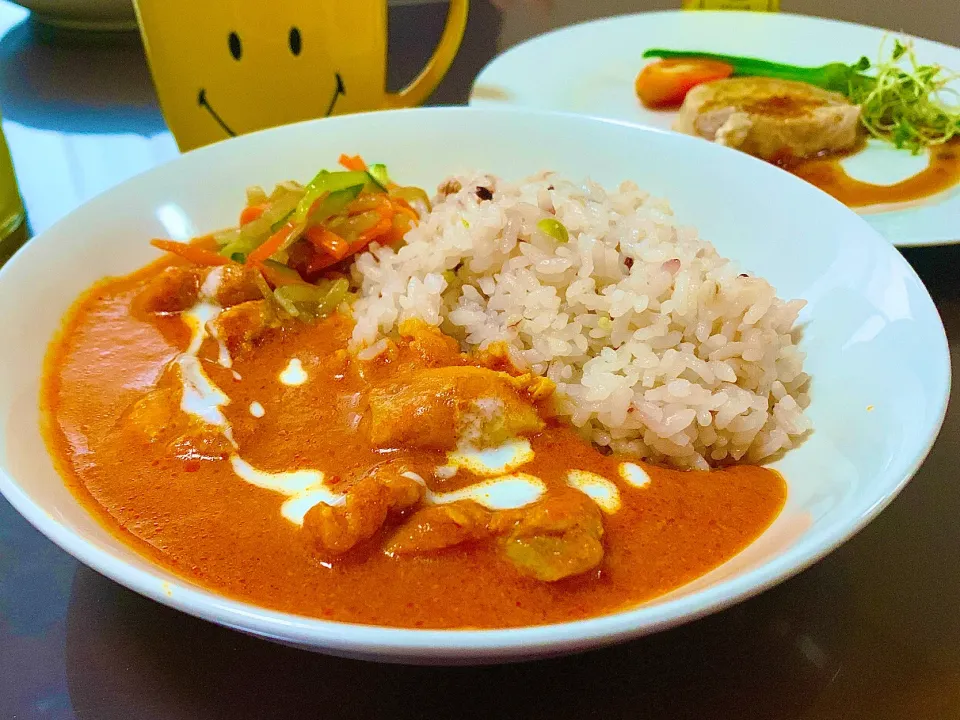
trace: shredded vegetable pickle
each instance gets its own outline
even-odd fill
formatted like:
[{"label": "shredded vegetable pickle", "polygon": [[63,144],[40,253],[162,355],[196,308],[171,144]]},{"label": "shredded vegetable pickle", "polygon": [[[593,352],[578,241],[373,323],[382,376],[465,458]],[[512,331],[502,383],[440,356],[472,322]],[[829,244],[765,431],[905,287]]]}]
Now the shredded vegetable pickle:
[{"label": "shredded vegetable pickle", "polygon": [[336,268],[375,241],[381,245],[398,243],[430,208],[428,194],[420,188],[399,185],[391,180],[385,164],[368,165],[358,156],[342,155],[339,161],[347,170],[321,170],[305,186],[295,182],[282,182],[269,195],[260,187],[248,188],[237,226],[187,244],[160,239],[152,241],[155,247],[178,256],[184,261],[205,266],[239,263],[255,269],[258,284],[272,312],[311,321],[329,314],[349,297],[349,283]]},{"label": "shredded vegetable pickle", "polygon": [[316,285],[307,284],[299,285],[288,285],[274,289],[274,296],[278,303],[288,314],[308,321],[312,321],[326,316],[334,312],[347,295],[349,284],[345,278],[340,278],[334,281],[322,280]]}]

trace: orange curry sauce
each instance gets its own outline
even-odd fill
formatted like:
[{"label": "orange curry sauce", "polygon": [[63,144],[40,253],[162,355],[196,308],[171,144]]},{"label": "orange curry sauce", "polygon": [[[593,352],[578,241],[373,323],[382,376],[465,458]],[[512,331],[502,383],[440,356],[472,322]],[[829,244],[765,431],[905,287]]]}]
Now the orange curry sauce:
[{"label": "orange curry sauce", "polygon": [[[550,490],[566,489],[563,479],[570,468],[591,471],[618,483],[623,507],[614,514],[603,514],[605,557],[597,570],[550,584],[519,575],[489,540],[422,555],[390,557],[382,552],[382,534],[336,562],[323,561],[314,554],[304,530],[280,516],[284,496],[240,480],[226,460],[184,461],[171,456],[164,444],[134,443],[119,425],[125,409],[155,385],[165,366],[186,348],[190,333],[178,316],[141,316],[131,310],[135,295],[162,265],[154,265],[130,277],[99,284],[77,303],[49,354],[41,394],[49,446],[73,492],[114,534],[151,559],[203,587],[268,608],[332,620],[411,628],[506,627],[568,621],[613,612],[655,597],[696,578],[738,553],[770,525],[785,503],[786,485],[775,471],[745,465],[711,472],[682,472],[643,465],[652,482],[638,489],[619,480],[617,456],[605,456],[555,420],[531,441],[536,458],[520,470],[540,477]],[[208,339],[200,353],[209,376],[232,400],[224,409],[244,460],[267,471],[319,468],[330,478],[381,461],[384,455],[351,426],[349,410],[364,381],[342,370],[350,320],[336,316],[317,323],[273,331],[252,352],[234,359],[233,372],[216,365],[217,345]],[[277,378],[292,357],[300,358],[309,381],[291,388]],[[478,480],[463,472],[447,480],[427,478],[432,490],[453,490]],[[415,465],[443,464],[440,453],[402,451]],[[263,417],[254,417],[249,408],[254,401],[263,405]]]}]

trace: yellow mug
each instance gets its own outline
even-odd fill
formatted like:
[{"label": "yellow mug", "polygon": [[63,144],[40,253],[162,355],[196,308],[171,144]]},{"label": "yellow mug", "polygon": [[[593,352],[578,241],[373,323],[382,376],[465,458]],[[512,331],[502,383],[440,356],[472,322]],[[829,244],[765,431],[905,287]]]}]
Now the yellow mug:
[{"label": "yellow mug", "polygon": [[137,16],[162,111],[180,149],[184,151],[242,133],[305,119],[376,109],[416,106],[424,101],[443,78],[458,51],[467,20],[468,0],[450,0],[447,22],[435,52],[421,73],[402,91],[390,94],[385,90],[387,46],[387,0],[136,0]]},{"label": "yellow mug", "polygon": [[779,0],[681,0],[681,8],[685,10],[730,10],[775,12],[779,11]]}]

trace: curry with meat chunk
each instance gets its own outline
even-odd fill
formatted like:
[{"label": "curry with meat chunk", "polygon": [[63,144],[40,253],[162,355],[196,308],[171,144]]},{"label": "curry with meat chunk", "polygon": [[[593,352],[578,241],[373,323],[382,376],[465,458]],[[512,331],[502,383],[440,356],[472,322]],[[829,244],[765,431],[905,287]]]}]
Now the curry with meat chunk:
[{"label": "curry with meat chunk", "polygon": [[785,483],[773,470],[745,465],[706,472],[669,470],[599,451],[551,414],[552,382],[517,369],[501,347],[468,355],[437,329],[410,322],[375,355],[349,351],[350,317],[338,312],[312,323],[287,323],[262,297],[248,267],[234,264],[211,269],[165,261],[96,287],[76,304],[48,358],[43,393],[50,447],[77,495],[122,539],[155,561],[204,587],[265,607],[327,619],[401,627],[506,627],[581,619],[623,609],[674,589],[724,562],[750,543],[773,521],[785,501]]}]

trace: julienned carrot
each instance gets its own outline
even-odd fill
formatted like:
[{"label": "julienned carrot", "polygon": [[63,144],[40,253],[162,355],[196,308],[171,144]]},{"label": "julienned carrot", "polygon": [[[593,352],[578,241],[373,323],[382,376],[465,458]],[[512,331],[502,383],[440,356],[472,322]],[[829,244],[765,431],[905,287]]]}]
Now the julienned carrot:
[{"label": "julienned carrot", "polygon": [[396,208],[397,212],[405,215],[409,217],[414,225],[417,225],[419,222],[419,217],[417,213],[405,203],[401,204],[397,202]]},{"label": "julienned carrot", "polygon": [[381,204],[376,209],[381,218],[392,218],[398,211],[398,206],[387,196],[383,194]]},{"label": "julienned carrot", "polygon": [[349,170],[354,171],[367,171],[367,165],[364,161],[361,156],[357,155],[353,156],[349,156],[342,153],[338,160],[339,164]]},{"label": "julienned carrot", "polygon": [[307,275],[312,277],[318,272],[334,265],[339,261],[334,257],[323,252],[317,251],[311,260],[307,264],[304,270]]},{"label": "julienned carrot", "polygon": [[254,266],[271,257],[274,253],[278,251],[294,229],[293,223],[287,223],[272,235],[268,239],[249,254],[246,260],[247,266]]},{"label": "julienned carrot", "polygon": [[219,245],[212,234],[205,235],[196,237],[189,241],[190,245],[214,252],[219,251]]},{"label": "julienned carrot", "polygon": [[241,226],[253,221],[262,216],[267,208],[267,204],[259,204],[245,207],[240,215],[239,222]]},{"label": "julienned carrot", "polygon": [[226,265],[234,261],[215,252],[196,245],[163,239],[153,239],[150,244],[165,252],[169,252],[197,265],[210,266]]},{"label": "julienned carrot", "polygon": [[350,252],[357,253],[379,237],[388,233],[393,229],[392,216],[389,217],[383,216],[379,222],[373,227],[361,234],[351,245]]},{"label": "julienned carrot", "polygon": [[381,241],[383,244],[390,245],[401,241],[409,230],[417,224],[416,214],[412,211],[408,210],[399,210],[392,218],[392,226],[390,232],[385,235]]},{"label": "julienned carrot", "polygon": [[300,275],[297,271],[282,264],[273,262],[268,259],[257,265],[257,267],[269,284],[275,288],[293,285],[304,285],[308,284]]},{"label": "julienned carrot", "polygon": [[319,250],[327,253],[338,261],[341,260],[349,254],[351,245],[348,241],[335,233],[319,226],[311,226],[303,233],[306,239]]},{"label": "julienned carrot", "polygon": [[[381,217],[377,224],[360,235],[354,241],[349,243],[344,239],[332,232],[322,228],[316,227],[308,229],[305,233],[305,237],[320,251],[309,262],[304,270],[307,275],[311,276],[322,270],[332,266],[347,257],[361,251],[372,242],[379,239],[383,239],[390,243],[403,236],[395,233],[393,218],[398,214],[388,207],[381,212]],[[338,247],[339,258],[324,244],[331,240],[330,236],[345,244],[346,248]]]},{"label": "julienned carrot", "polygon": [[385,202],[389,203],[390,199],[383,195],[374,193],[366,193],[360,195],[348,204],[345,210],[346,214],[351,216],[356,215],[372,210],[379,210]]}]

